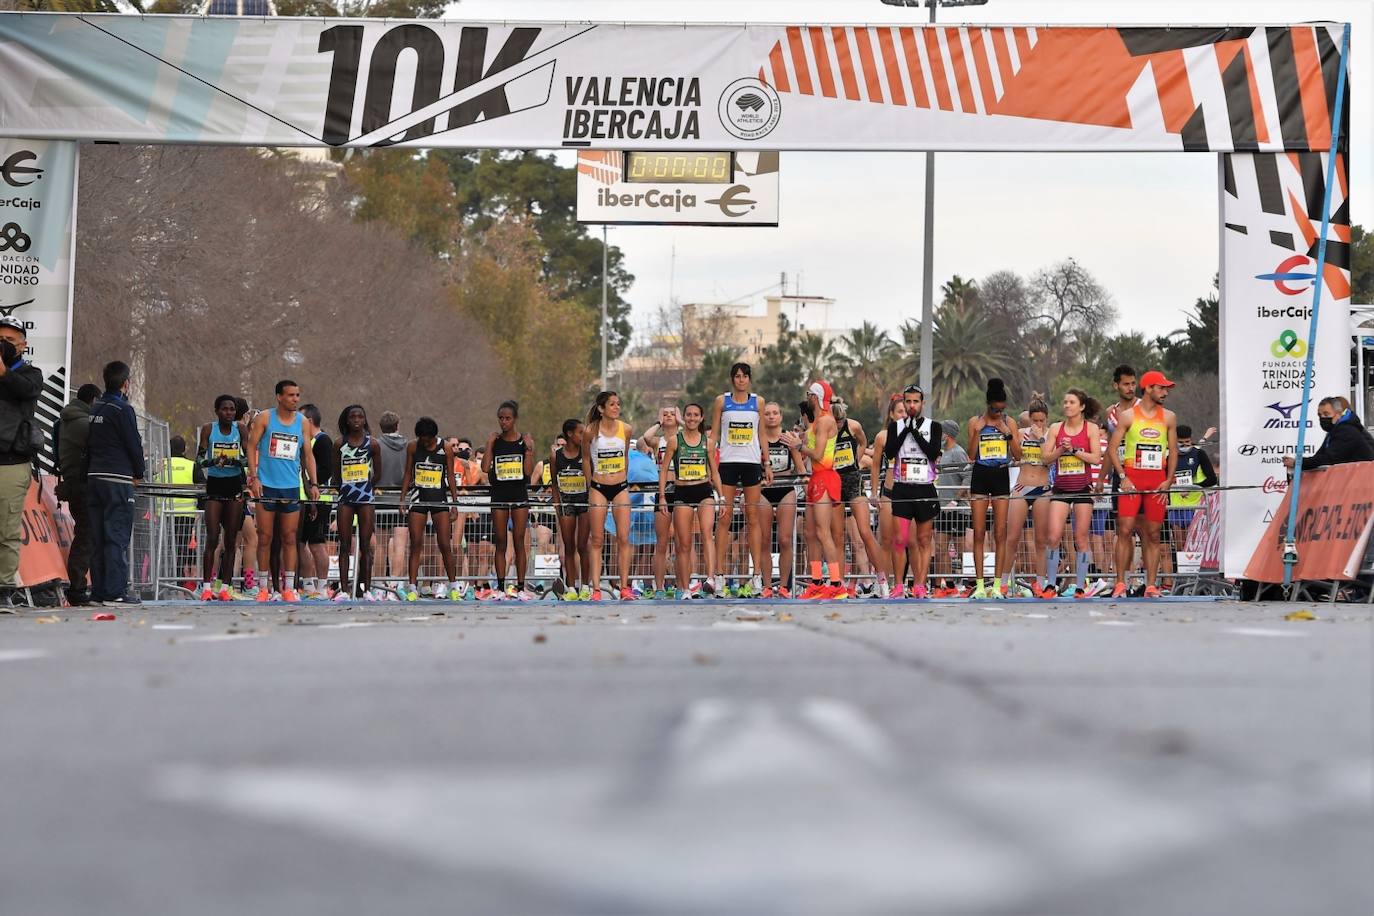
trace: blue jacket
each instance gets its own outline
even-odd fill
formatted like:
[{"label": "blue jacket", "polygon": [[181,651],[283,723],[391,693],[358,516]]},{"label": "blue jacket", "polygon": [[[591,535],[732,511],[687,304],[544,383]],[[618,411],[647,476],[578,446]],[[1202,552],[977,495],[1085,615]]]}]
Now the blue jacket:
[{"label": "blue jacket", "polygon": [[88,477],[125,482],[143,478],[145,473],[143,446],[134,409],[120,391],[108,391],[92,406],[88,447]]}]

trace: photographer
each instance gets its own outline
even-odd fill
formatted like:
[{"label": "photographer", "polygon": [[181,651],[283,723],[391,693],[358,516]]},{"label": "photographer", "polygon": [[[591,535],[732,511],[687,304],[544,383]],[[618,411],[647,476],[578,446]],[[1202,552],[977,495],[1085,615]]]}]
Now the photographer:
[{"label": "photographer", "polygon": [[32,474],[32,461],[42,447],[42,434],[34,419],[35,408],[43,388],[44,380],[41,370],[23,359],[27,346],[26,329],[18,318],[0,316],[0,614],[28,604],[17,592],[22,512]]}]

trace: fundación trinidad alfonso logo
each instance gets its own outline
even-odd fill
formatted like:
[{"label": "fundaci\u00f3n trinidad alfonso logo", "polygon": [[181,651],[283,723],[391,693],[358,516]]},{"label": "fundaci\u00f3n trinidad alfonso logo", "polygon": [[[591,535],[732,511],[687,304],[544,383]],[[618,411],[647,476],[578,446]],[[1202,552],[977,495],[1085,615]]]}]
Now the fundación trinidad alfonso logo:
[{"label": "fundaci\u00f3n trinidad alfonso logo", "polygon": [[[1298,295],[1310,289],[1311,283],[1317,277],[1314,272],[1297,270],[1308,266],[1312,259],[1305,255],[1293,255],[1280,263],[1272,273],[1256,275],[1256,279],[1272,281],[1276,289],[1282,294],[1288,296]],[[1307,281],[1305,286],[1293,287],[1289,285],[1289,281]]]},{"label": "fundaci\u00f3n trinidad alfonso logo", "polygon": [[1291,329],[1285,329],[1280,334],[1270,345],[1270,353],[1275,359],[1302,358],[1307,355],[1307,344]]},{"label": "fundaci\u00f3n trinidad alfonso logo", "polygon": [[780,119],[781,107],[779,95],[771,86],[754,77],[747,77],[735,81],[728,85],[721,96],[718,105],[718,113],[723,126],[734,136],[746,140],[760,139],[772,131]]}]

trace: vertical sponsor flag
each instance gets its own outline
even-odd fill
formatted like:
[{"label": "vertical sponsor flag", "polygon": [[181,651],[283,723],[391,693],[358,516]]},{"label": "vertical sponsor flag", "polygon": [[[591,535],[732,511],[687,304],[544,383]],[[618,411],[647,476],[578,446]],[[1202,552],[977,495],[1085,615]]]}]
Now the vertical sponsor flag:
[{"label": "vertical sponsor flag", "polygon": [[[54,424],[65,401],[71,349],[71,301],[73,273],[77,159],[77,144],[73,142],[0,139],[0,314],[24,321],[29,345],[28,358],[45,373],[45,387],[36,414],[50,443]],[[53,470],[49,451],[39,460],[44,470]]]},{"label": "vertical sponsor flag", "polygon": [[[1287,475],[1282,460],[1296,451],[1303,390],[1303,377],[1314,282],[1325,283],[1313,358],[1313,400],[1346,392],[1349,386],[1347,325],[1350,305],[1350,225],[1346,160],[1338,154],[1331,197],[1331,226],[1322,278],[1315,275],[1326,178],[1327,153],[1222,154],[1222,295],[1220,319],[1223,472],[1226,485],[1256,487],[1225,493],[1223,573],[1240,577],[1287,490]],[[1313,410],[1309,413],[1304,451],[1310,455],[1322,441]]]}]

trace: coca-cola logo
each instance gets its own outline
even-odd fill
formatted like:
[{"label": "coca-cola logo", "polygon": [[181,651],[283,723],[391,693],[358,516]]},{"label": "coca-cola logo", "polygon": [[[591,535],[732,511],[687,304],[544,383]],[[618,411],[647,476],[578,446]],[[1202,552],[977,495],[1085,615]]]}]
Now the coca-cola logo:
[{"label": "coca-cola logo", "polygon": [[1279,478],[1271,476],[1266,478],[1262,485],[1262,493],[1269,494],[1281,494],[1286,493],[1288,486],[1288,482],[1287,478]]}]

